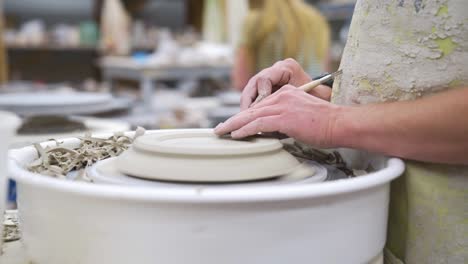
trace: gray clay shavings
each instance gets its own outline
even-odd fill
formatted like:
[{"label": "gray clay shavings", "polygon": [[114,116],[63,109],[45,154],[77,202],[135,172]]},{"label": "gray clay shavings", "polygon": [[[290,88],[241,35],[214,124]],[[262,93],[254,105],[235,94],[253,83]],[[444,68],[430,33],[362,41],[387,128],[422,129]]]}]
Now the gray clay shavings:
[{"label": "gray clay shavings", "polygon": [[[34,173],[45,175],[61,179],[90,182],[93,182],[86,174],[86,169],[101,160],[118,156],[128,149],[137,137],[145,134],[145,130],[139,127],[136,131],[133,137],[126,136],[122,133],[116,133],[112,136],[108,138],[97,138],[87,134],[82,137],[77,137],[80,141],[79,146],[75,148],[68,148],[64,146],[62,142],[55,141],[55,146],[42,147],[39,143],[34,145],[38,153],[38,157],[26,166],[28,170]],[[330,165],[343,172],[349,177],[353,177],[361,173],[355,174],[346,164],[338,152],[328,153],[302,145],[295,141],[291,142],[283,140],[283,148],[292,155],[301,160],[312,160],[324,165]]]},{"label": "gray clay shavings", "polygon": [[[4,229],[2,238],[4,242],[10,242],[15,241],[20,239],[19,219],[17,210],[6,210],[5,214],[3,215],[5,216],[3,224],[4,225]],[[0,251],[1,253],[1,248]]]},{"label": "gray clay shavings", "polygon": [[[313,148],[304,144],[294,141],[282,140],[284,149],[297,158],[305,160],[310,160],[315,161],[323,165],[330,165],[343,172],[349,177],[355,177],[356,175],[355,171],[348,166],[338,151],[333,151],[332,153],[328,153],[318,149]],[[365,174],[367,172],[360,172],[359,175]]]},{"label": "gray clay shavings", "polygon": [[73,171],[78,171],[74,180],[78,180],[91,182],[91,180],[86,174],[86,168],[101,160],[120,155],[123,151],[127,150],[134,140],[145,133],[145,129],[138,127],[133,137],[129,137],[120,132],[108,138],[97,138],[88,133],[84,137],[79,137],[80,143],[77,148],[65,148],[62,143],[57,141],[55,146],[49,146],[44,148],[39,144],[34,144],[39,157],[27,165],[27,169],[32,172],[62,179],[67,179],[67,174]]}]

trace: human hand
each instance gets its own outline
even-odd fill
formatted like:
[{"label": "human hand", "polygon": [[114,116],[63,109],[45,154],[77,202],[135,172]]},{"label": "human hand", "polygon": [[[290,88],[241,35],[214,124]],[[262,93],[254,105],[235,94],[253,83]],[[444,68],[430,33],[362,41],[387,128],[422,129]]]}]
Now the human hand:
[{"label": "human hand", "polygon": [[[263,70],[249,80],[243,91],[241,98],[241,111],[251,107],[257,97],[264,98],[273,93],[278,89],[287,84],[298,87],[311,81],[311,79],[298,63],[293,59],[285,59],[287,60],[280,61],[276,63],[271,67]],[[310,94],[325,100],[330,101],[331,91],[330,87],[320,85],[312,90]]]},{"label": "human hand", "polygon": [[286,85],[272,95],[250,108],[243,111],[217,126],[214,131],[218,135],[223,135],[231,132],[232,138],[236,139],[254,135],[260,132],[280,132],[305,143],[318,147],[335,147],[334,143],[333,132],[336,122],[342,109],[340,106],[334,105],[324,100],[311,95],[291,85]]}]

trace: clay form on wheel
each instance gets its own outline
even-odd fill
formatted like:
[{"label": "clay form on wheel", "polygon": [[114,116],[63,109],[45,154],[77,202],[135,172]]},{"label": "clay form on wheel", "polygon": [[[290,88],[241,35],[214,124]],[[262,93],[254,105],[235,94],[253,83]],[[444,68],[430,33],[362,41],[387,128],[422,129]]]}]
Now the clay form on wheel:
[{"label": "clay form on wheel", "polygon": [[270,186],[290,184],[312,184],[324,182],[327,178],[327,169],[319,164],[310,162],[311,163],[303,163],[291,172],[289,174],[283,175],[269,179],[258,181],[240,182],[218,183],[218,184],[198,182],[195,183],[191,182],[187,183],[163,181],[143,179],[132,177],[120,172],[117,168],[117,158],[110,158],[98,162],[88,169],[88,176],[92,179],[94,183],[101,184],[126,185],[131,186],[142,186],[162,189],[166,188],[183,189],[190,189],[228,187],[248,188],[249,187],[254,188],[260,186]]},{"label": "clay form on wheel", "polygon": [[224,182],[247,181],[264,179],[286,174],[295,169],[300,164],[295,158],[283,149],[279,140],[267,138],[253,138],[245,140],[234,140],[226,138],[219,138],[210,130],[202,130],[198,131],[190,130],[181,130],[168,133],[143,136],[137,139],[131,148],[118,157],[117,166],[119,171],[132,176],[149,179],[172,181],[197,182]]}]

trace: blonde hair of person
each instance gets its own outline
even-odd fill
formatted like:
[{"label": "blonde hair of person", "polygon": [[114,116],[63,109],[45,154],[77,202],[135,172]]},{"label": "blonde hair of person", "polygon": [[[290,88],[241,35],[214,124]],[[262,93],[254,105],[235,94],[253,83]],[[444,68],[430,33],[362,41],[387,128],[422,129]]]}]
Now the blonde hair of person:
[{"label": "blonde hair of person", "polygon": [[249,39],[249,43],[247,48],[251,54],[255,54],[256,44],[265,41],[271,33],[279,31],[281,34],[281,43],[283,43],[283,56],[286,58],[290,57],[296,58],[300,55],[304,55],[304,62],[308,65],[312,56],[311,52],[315,52],[315,56],[321,63],[325,60],[330,42],[330,36],[329,27],[324,17],[316,10],[305,3],[301,0],[249,0],[249,4],[252,10],[251,12],[256,13],[256,25],[247,32]]}]

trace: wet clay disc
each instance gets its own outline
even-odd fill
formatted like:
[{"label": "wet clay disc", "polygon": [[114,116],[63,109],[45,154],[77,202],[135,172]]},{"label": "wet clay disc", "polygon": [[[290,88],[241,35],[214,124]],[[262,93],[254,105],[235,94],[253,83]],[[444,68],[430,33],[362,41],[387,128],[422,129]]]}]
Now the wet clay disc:
[{"label": "wet clay disc", "polygon": [[168,133],[153,134],[140,137],[136,140],[131,148],[118,157],[117,167],[121,172],[135,177],[158,180],[192,182],[225,182],[248,181],[264,179],[286,174],[295,169],[300,164],[294,157],[283,149],[280,141],[276,139],[255,137],[243,140],[235,140],[228,138],[221,138],[217,136],[210,130],[173,130]]}]

